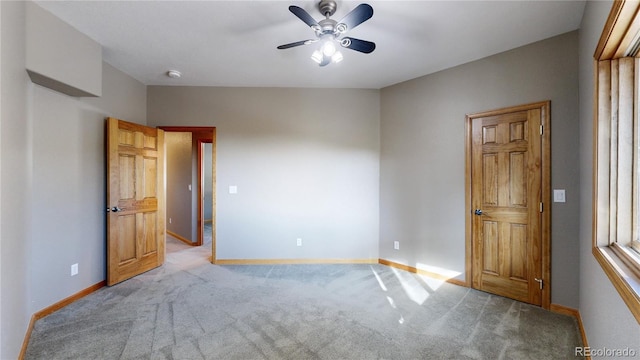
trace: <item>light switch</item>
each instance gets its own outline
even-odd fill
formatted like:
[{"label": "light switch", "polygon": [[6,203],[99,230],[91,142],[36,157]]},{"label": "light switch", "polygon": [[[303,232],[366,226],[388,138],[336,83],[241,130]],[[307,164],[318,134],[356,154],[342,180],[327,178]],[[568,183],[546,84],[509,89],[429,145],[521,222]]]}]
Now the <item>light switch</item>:
[{"label": "light switch", "polygon": [[229,186],[229,194],[237,194],[238,188],[237,190],[237,186],[233,185],[231,186]]},{"label": "light switch", "polygon": [[554,189],[554,202],[562,203],[566,202],[565,194],[565,190],[563,189]]},{"label": "light switch", "polygon": [[188,186],[188,191],[192,191],[192,186],[190,183]]}]

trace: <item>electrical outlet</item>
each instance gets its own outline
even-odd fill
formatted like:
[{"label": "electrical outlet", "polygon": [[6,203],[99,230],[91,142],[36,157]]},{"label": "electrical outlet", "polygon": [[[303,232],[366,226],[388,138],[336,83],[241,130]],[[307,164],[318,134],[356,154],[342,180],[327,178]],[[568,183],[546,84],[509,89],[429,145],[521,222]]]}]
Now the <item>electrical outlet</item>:
[{"label": "electrical outlet", "polygon": [[78,263],[76,263],[71,265],[71,276],[74,276],[78,274]]},{"label": "electrical outlet", "polygon": [[394,248],[395,250],[399,250],[399,241],[394,241]]},{"label": "electrical outlet", "polygon": [[172,222],[172,218],[169,218],[169,224],[173,223]]},{"label": "electrical outlet", "polygon": [[302,246],[302,240],[301,238],[297,238],[297,246],[300,246],[298,247]]}]

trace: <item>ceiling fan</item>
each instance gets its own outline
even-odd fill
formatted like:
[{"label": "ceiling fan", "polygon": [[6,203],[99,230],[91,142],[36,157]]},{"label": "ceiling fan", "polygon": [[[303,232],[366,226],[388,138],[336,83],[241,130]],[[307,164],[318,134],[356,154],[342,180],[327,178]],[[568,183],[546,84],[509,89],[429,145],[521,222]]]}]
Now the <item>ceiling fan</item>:
[{"label": "ceiling fan", "polygon": [[299,46],[320,42],[323,44],[312,54],[311,58],[321,66],[325,66],[332,62],[340,62],[343,58],[342,54],[337,49],[337,45],[353,50],[368,54],[375,50],[376,45],[372,42],[355,38],[342,36],[348,31],[354,28],[369,19],[373,16],[373,8],[367,4],[360,4],[339,21],[336,21],[330,18],[335,12],[337,8],[336,2],[332,0],[321,0],[318,6],[319,10],[326,18],[317,22],[311,15],[303,9],[297,6],[289,6],[289,10],[296,16],[310,27],[314,31],[316,38],[312,39],[304,40],[278,46],[277,49],[287,49]]}]

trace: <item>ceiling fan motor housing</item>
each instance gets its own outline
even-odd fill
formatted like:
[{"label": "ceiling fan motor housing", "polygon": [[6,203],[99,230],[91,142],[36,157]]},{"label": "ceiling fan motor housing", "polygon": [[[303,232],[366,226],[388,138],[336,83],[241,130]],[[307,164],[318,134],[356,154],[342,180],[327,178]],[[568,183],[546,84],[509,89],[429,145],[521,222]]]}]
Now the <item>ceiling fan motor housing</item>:
[{"label": "ceiling fan motor housing", "polygon": [[335,20],[327,18],[322,20],[317,23],[320,27],[320,33],[324,35],[331,34],[332,34],[337,37],[336,28],[337,23]]},{"label": "ceiling fan motor housing", "polygon": [[321,0],[319,4],[319,9],[322,14],[327,17],[328,17],[332,16],[335,12],[337,8],[337,5],[335,1],[331,0]]}]

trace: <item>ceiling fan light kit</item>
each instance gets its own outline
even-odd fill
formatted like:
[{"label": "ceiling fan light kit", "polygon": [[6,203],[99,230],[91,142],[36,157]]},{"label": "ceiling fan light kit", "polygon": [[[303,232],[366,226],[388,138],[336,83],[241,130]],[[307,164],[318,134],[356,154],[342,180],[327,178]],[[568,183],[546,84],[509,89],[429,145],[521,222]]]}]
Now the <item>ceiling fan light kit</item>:
[{"label": "ceiling fan light kit", "polygon": [[330,58],[331,62],[337,63],[343,60],[343,56],[341,52],[337,50],[334,39],[328,39],[323,43],[321,47],[313,52],[311,56],[312,60],[321,65],[324,58]]},{"label": "ceiling fan light kit", "polygon": [[289,6],[289,10],[301,20],[307,24],[314,32],[316,37],[315,39],[304,40],[278,46],[277,49],[287,49],[298,46],[321,42],[320,47],[312,53],[311,59],[321,66],[325,66],[332,62],[337,63],[343,60],[343,56],[341,52],[336,49],[338,45],[345,48],[368,54],[375,50],[375,43],[369,41],[348,37],[341,37],[348,31],[354,28],[369,19],[373,16],[373,8],[367,4],[360,4],[339,21],[336,21],[330,18],[335,12],[337,8],[336,2],[332,0],[321,0],[318,5],[320,11],[326,18],[318,22],[303,9],[295,5]]}]

